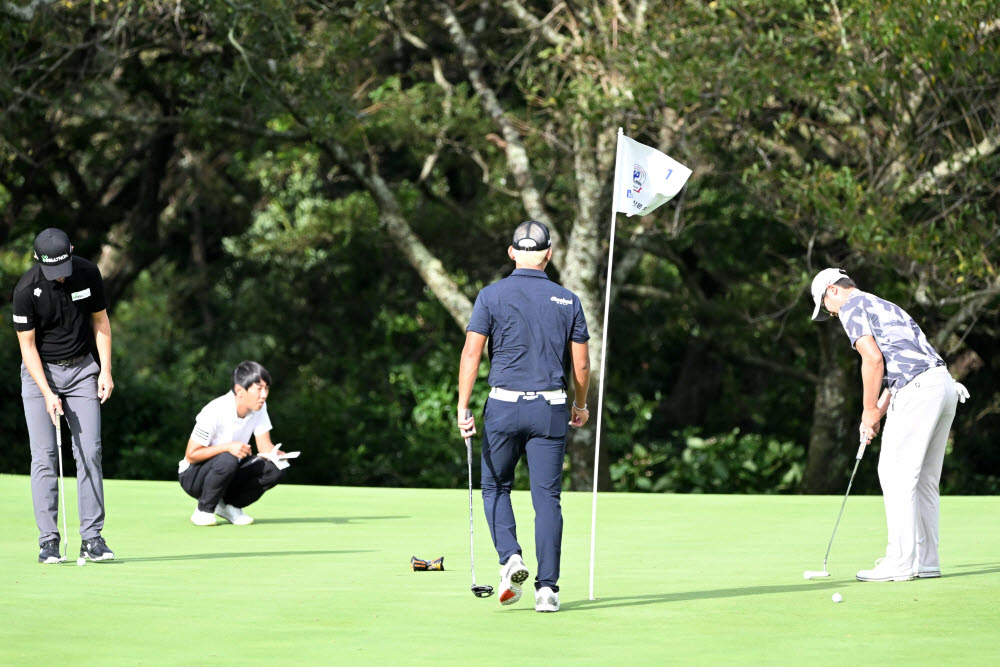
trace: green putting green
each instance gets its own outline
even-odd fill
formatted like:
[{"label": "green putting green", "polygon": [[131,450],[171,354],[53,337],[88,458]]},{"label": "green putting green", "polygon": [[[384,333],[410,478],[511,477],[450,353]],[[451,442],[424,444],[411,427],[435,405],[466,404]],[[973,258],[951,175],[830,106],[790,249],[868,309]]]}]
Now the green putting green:
[{"label": "green putting green", "polygon": [[[470,591],[467,491],[280,486],[247,511],[258,520],[253,526],[195,527],[187,520],[195,504],[174,482],[106,481],[108,515],[104,536],[117,555],[116,561],[75,566],[78,545],[74,479],[67,479],[70,540],[67,564],[39,565],[28,477],[0,475],[0,599],[5,620],[0,631],[0,664],[360,664],[880,664],[996,664],[1000,606],[1000,497],[945,497],[942,503],[942,578],[889,583],[855,582],[855,570],[870,567],[885,545],[881,497],[850,497],[829,559],[830,578],[804,581],[801,572],[820,568],[842,497],[602,494],[599,498],[594,602],[588,600],[591,494],[565,493],[561,613],[535,614],[530,586],[519,604],[501,608],[496,597],[477,599]],[[477,583],[497,584],[497,565],[477,492],[475,520]],[[533,516],[527,492],[514,493],[526,564],[534,575]],[[409,557],[444,558],[444,572],[411,572]]]}]

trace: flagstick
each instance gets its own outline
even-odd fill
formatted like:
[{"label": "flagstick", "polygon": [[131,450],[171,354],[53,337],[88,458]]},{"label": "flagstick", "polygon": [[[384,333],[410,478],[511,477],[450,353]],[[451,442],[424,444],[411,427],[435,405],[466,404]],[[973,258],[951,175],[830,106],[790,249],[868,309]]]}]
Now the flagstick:
[{"label": "flagstick", "polygon": [[605,370],[605,362],[607,350],[607,339],[610,297],[611,291],[617,205],[619,195],[618,174],[621,151],[623,130],[619,127],[617,139],[611,222],[610,240],[602,334],[602,340],[598,395],[594,464],[593,475],[593,490],[589,580],[589,600],[594,601],[594,574],[598,477]]}]

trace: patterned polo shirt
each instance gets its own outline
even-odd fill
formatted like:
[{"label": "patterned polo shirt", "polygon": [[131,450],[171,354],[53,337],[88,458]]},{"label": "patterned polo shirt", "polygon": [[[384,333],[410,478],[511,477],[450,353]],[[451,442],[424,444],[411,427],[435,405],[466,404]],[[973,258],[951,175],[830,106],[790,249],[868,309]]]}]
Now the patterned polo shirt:
[{"label": "patterned polo shirt", "polygon": [[943,360],[929,343],[917,323],[899,306],[876,296],[856,289],[839,310],[839,319],[854,347],[859,338],[868,335],[873,336],[884,358],[885,378],[890,392],[895,393],[918,375],[932,368],[946,365]]}]

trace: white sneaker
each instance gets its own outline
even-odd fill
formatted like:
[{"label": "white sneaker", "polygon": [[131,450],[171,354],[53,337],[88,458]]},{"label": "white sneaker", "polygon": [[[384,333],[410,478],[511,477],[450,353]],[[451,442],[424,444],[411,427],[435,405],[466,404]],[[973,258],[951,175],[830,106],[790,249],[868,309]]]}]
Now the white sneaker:
[{"label": "white sneaker", "polygon": [[500,591],[499,600],[502,605],[511,605],[517,602],[521,597],[523,592],[520,585],[528,578],[529,573],[523,562],[522,558],[519,554],[515,554],[510,557],[508,561],[500,570]]},{"label": "white sneaker", "polygon": [[913,579],[914,575],[912,569],[908,568],[902,569],[889,563],[884,558],[877,560],[874,568],[870,570],[864,570],[858,571],[856,576],[857,580],[871,582],[894,581],[908,581]]},{"label": "white sneaker", "polygon": [[191,522],[196,525],[201,526],[213,526],[217,523],[215,515],[212,513],[202,511],[196,508],[194,512],[191,516]]},{"label": "white sneaker", "polygon": [[916,577],[921,578],[941,578],[941,571],[939,566],[920,566],[915,572]]},{"label": "white sneaker", "polygon": [[550,587],[545,586],[535,591],[535,608],[536,612],[557,612],[560,608],[560,604],[557,592],[553,591]]},{"label": "white sneaker", "polygon": [[244,513],[242,509],[225,503],[220,501],[215,510],[215,514],[220,516],[225,519],[230,523],[234,525],[249,525],[253,523],[255,519]]}]

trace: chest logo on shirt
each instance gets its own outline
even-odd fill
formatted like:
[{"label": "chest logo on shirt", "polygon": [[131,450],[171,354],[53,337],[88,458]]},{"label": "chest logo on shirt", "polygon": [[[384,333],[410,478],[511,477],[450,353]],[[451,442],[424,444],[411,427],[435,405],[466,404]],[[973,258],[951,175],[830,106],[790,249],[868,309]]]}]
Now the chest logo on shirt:
[{"label": "chest logo on shirt", "polygon": [[73,292],[71,295],[73,301],[81,300],[87,298],[91,296],[91,291],[89,287],[85,289],[77,292]]},{"label": "chest logo on shirt", "polygon": [[38,297],[41,296],[42,292],[43,291],[39,288],[35,288],[33,292],[34,296]]},{"label": "chest logo on shirt", "polygon": [[572,299],[564,299],[553,296],[549,299],[559,305],[572,305]]}]

